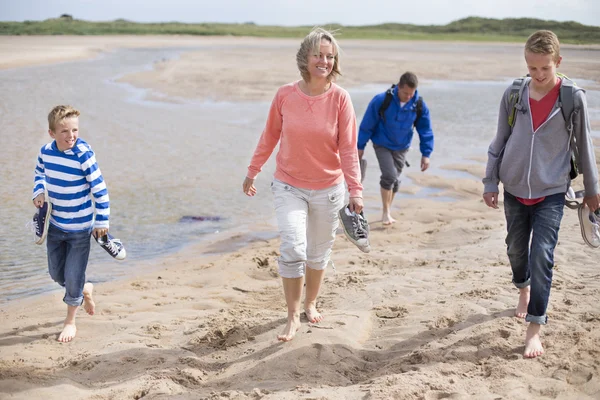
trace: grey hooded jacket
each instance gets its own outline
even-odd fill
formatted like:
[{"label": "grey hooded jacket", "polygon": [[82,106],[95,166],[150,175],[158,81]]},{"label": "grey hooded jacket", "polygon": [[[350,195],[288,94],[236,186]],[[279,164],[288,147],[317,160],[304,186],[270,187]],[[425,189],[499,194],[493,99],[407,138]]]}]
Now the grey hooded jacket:
[{"label": "grey hooded jacket", "polygon": [[[522,110],[516,112],[515,123],[511,133],[511,128],[508,122],[508,115],[512,108],[509,103],[510,87],[505,91],[500,104],[497,133],[489,147],[485,178],[483,179],[484,193],[499,192],[498,184],[501,180],[506,191],[517,197],[533,199],[559,193],[565,193],[570,185],[570,139],[561,110],[557,101],[545,122],[534,132],[529,105],[529,87],[526,86],[520,99]],[[598,194],[598,173],[592,140],[590,134],[590,123],[588,118],[586,98],[583,89],[574,93],[573,132],[577,148],[579,172],[583,174],[583,179],[586,196]]]}]

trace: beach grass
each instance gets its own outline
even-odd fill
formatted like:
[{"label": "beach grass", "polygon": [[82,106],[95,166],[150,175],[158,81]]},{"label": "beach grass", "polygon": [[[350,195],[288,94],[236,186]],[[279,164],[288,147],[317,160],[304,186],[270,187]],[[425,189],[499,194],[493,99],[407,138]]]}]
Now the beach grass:
[{"label": "beach grass", "polygon": [[[443,25],[417,25],[393,23],[359,26],[346,26],[334,23],[321,25],[327,29],[337,31],[340,36],[351,39],[426,40],[511,42],[521,42],[534,31],[540,29],[548,29],[554,31],[561,39],[562,43],[587,44],[600,44],[600,27],[585,25],[575,22],[562,22],[523,18],[515,19],[496,19],[469,17]],[[42,21],[0,22],[0,35],[188,35],[211,36],[240,36],[298,38],[303,37],[313,26],[280,26],[258,25],[252,22],[235,24],[215,23],[185,23],[175,22],[153,23],[141,23],[120,19],[112,21],[98,22],[76,19],[64,13],[61,17]]]}]

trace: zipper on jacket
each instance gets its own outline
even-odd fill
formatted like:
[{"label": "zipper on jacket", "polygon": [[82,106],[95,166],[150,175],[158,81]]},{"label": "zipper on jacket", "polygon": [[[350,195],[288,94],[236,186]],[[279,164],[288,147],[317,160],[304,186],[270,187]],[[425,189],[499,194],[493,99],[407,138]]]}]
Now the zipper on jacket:
[{"label": "zipper on jacket", "polygon": [[527,175],[527,182],[528,186],[529,194],[528,198],[531,198],[532,194],[531,186],[530,181],[531,172],[532,166],[533,150],[535,138],[535,134],[536,133],[532,134],[530,150],[530,162]]},{"label": "zipper on jacket", "polygon": [[533,158],[533,151],[535,136],[536,132],[540,129],[551,119],[560,111],[560,107],[556,107],[553,111],[546,119],[537,129],[533,130],[533,118],[530,110],[530,113],[529,111],[531,129],[532,133],[531,145],[530,156],[530,162],[527,177],[527,181],[529,193],[529,198],[533,197],[532,196],[532,192],[530,180]]}]

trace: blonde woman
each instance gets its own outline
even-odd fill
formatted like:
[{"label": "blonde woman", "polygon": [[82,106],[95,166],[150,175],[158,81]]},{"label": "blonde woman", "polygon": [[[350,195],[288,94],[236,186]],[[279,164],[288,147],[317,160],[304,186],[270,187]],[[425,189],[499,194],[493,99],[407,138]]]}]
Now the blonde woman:
[{"label": "blonde woman", "polygon": [[296,57],[302,79],[279,88],[271,105],[266,125],[252,158],[243,186],[244,193],[253,197],[257,191],[253,182],[279,142],[274,179],[271,185],[281,242],[278,262],[288,311],[287,324],[277,340],[291,341],[300,327],[302,287],[307,283],[303,308],[309,322],[317,323],[324,319],[315,306],[326,268],[329,263],[339,221],[338,212],[345,204],[346,181],[349,193],[349,209],[359,214],[363,207],[359,162],[356,145],[357,139],[356,118],[349,94],[333,82],[340,73],[339,47],[332,34],[321,28],[316,28],[303,39]]}]

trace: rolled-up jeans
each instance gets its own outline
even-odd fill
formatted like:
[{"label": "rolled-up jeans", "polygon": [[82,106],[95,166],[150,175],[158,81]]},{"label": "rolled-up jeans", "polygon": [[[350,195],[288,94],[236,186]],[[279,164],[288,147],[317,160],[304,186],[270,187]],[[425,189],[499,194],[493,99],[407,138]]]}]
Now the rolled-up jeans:
[{"label": "rolled-up jeans", "polygon": [[329,263],[339,221],[338,211],[344,206],[345,196],[345,186],[343,182],[334,186],[319,190],[301,189],[275,179],[271,185],[274,198],[276,216],[280,235],[280,256],[278,260],[280,276],[284,278],[296,278],[304,276],[306,267],[316,270],[324,270]]},{"label": "rolled-up jeans", "polygon": [[46,241],[47,241],[48,270],[51,277],[57,283],[65,288],[65,294],[63,301],[70,306],[78,306],[82,304],[83,300],[83,289],[86,277],[86,272],[90,250],[90,244],[91,230],[76,232],[65,232],[50,224]]},{"label": "rolled-up jeans", "polygon": [[527,311],[526,321],[538,324],[546,324],[548,319],[546,313],[552,281],[554,261],[554,251],[558,241],[558,234],[563,214],[565,199],[565,193],[560,193],[547,196],[542,202],[529,206],[523,204],[508,192],[504,191],[504,207],[507,224],[507,232],[506,241],[508,257],[512,268],[513,282],[517,288],[524,288],[531,285],[530,299]]}]

